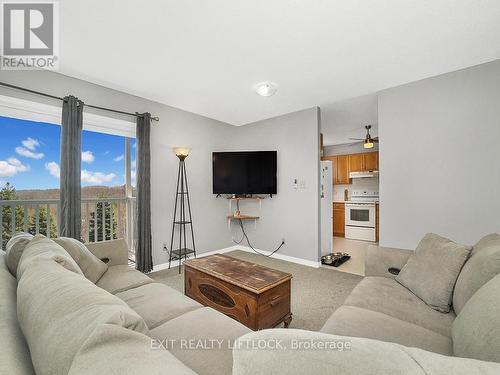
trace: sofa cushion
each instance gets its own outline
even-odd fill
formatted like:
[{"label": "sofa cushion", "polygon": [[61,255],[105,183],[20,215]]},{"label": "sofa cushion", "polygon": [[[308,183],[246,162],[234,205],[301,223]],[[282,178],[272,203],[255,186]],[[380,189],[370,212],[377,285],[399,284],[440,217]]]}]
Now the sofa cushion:
[{"label": "sofa cushion", "polygon": [[108,269],[98,281],[96,285],[113,294],[141,286],[153,282],[153,280],[144,274],[125,265],[117,265],[115,266],[110,266]]},{"label": "sofa cushion", "polygon": [[451,336],[451,327],[456,315],[452,312],[444,314],[432,309],[410,291],[392,279],[381,277],[365,277],[354,289],[346,300],[344,305],[354,306],[374,311],[380,312],[404,321],[415,324],[446,336]]},{"label": "sofa cushion", "polygon": [[454,355],[487,361],[500,362],[500,274],[489,281],[473,295],[465,305],[453,324],[452,331],[453,345]]},{"label": "sofa cushion", "polygon": [[160,346],[153,346],[150,338],[142,334],[116,325],[103,324],[98,326],[77,353],[70,368],[69,375],[92,375],[115,374],[120,375],[133,374],[162,375],[170,374],[177,375],[194,375],[196,374],[174,356]]},{"label": "sofa cushion", "polygon": [[[232,374],[232,356],[231,347],[237,338],[251,331],[250,329],[233,319],[208,307],[204,307],[187,313],[169,321],[152,330],[149,335],[158,340],[169,340],[168,350],[189,367],[199,374],[214,375]],[[204,347],[193,349],[188,346],[202,343]]]},{"label": "sofa cushion", "polygon": [[453,290],[459,274],[470,253],[472,248],[457,244],[452,241],[438,235],[431,233],[427,233],[418,245],[415,251],[396,278],[398,282],[407,288],[429,305],[433,309],[443,312],[449,312],[452,302]]},{"label": "sofa cushion", "polygon": [[[293,329],[267,329],[249,333],[238,340],[233,351],[234,360],[233,375],[252,375],[256,374],[289,375],[410,375],[426,375],[415,361],[405,352],[401,346],[390,343],[363,338],[355,338],[339,336],[310,331]],[[256,343],[272,343],[276,341],[280,343],[280,350],[272,350],[255,348]],[[314,343],[319,347],[328,348],[321,350],[312,350],[307,348],[307,343]],[[300,343],[305,344],[303,350],[297,348]]]},{"label": "sofa cushion", "polygon": [[358,337],[364,337],[383,341],[396,343],[410,347],[417,347],[426,350],[446,355],[452,355],[452,343],[451,338],[440,334],[417,325],[395,318],[385,314],[352,306],[342,306],[333,313],[321,330],[321,332],[345,336]]},{"label": "sofa cushion", "polygon": [[65,268],[77,274],[83,275],[82,271],[72,257],[59,245],[52,240],[40,234],[38,234],[32,238],[32,239],[26,246],[20,259],[17,271],[17,279],[19,280],[27,266],[32,262],[39,259],[51,259],[60,264]]},{"label": "sofa cushion", "polygon": [[476,291],[480,289],[484,284],[500,273],[500,234],[491,234],[484,237],[474,246],[471,256],[464,266],[456,282],[453,298],[453,306],[456,313],[459,314],[463,307]]},{"label": "sofa cushion", "polygon": [[26,233],[18,233],[13,236],[6,244],[6,263],[9,270],[11,274],[15,277],[17,273],[17,267],[23,252],[26,246],[31,240],[33,237],[33,235]]},{"label": "sofa cushion", "polygon": [[163,284],[157,283],[150,283],[145,285],[125,291],[117,293],[116,296],[120,298],[124,301],[144,319],[150,330],[162,324],[187,312],[203,307],[201,304],[186,296],[178,291]]},{"label": "sofa cushion", "polygon": [[0,336],[3,344],[0,353],[0,374],[33,375],[34,371],[32,365],[29,350],[18,323],[17,315],[16,300],[17,280],[10,272],[7,266],[6,259],[6,253],[0,250]]},{"label": "sofa cushion", "polygon": [[54,241],[61,246],[68,252],[78,265],[87,279],[95,283],[98,281],[108,268],[108,266],[89,251],[85,245],[76,239],[64,237],[54,239]]},{"label": "sofa cushion", "polygon": [[19,322],[30,349],[33,364],[37,375],[48,375],[67,374],[75,355],[92,333],[96,327],[102,324],[113,324],[144,333],[150,332],[142,319],[120,299],[97,287],[82,275],[71,272],[52,260],[45,258],[40,258],[28,264],[18,284],[17,310]]},{"label": "sofa cushion", "polygon": [[109,267],[117,265],[127,265],[128,263],[129,252],[127,242],[123,239],[117,239],[113,240],[90,243],[86,243],[85,245],[98,259],[102,260],[104,259],[106,263]]},{"label": "sofa cushion", "polygon": [[[296,329],[269,329],[250,333],[240,338],[235,345],[233,352],[234,360],[233,375],[277,374],[294,375],[312,374],[355,375],[441,375],[445,374],[456,375],[496,375],[500,373],[500,365],[496,363],[484,362],[468,359],[445,356],[415,348],[408,348],[400,345],[364,338],[352,338]],[[280,350],[258,349],[254,343],[272,343],[280,342]],[[321,350],[311,350],[311,343],[315,344]],[[300,344],[304,347],[301,351]]]}]

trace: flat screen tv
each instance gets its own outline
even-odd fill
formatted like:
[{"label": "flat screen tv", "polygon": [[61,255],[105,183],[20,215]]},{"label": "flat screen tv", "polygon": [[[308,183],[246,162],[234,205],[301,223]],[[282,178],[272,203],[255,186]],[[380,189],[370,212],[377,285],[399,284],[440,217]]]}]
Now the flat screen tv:
[{"label": "flat screen tv", "polygon": [[213,152],[213,194],[235,194],[239,195],[248,194],[277,194],[277,151],[244,151],[242,152]]}]

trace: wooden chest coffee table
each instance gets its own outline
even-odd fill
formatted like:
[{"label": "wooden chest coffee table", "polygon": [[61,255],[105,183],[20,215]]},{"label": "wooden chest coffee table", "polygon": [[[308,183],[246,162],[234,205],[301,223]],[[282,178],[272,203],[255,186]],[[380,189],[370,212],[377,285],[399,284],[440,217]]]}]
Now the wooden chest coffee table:
[{"label": "wooden chest coffee table", "polygon": [[274,327],[283,322],[287,328],[292,319],[292,314],[290,310],[291,296],[291,274],[283,272],[228,256],[218,254],[210,256],[185,261],[185,294],[204,305],[211,307],[233,318],[253,330],[257,330]]}]

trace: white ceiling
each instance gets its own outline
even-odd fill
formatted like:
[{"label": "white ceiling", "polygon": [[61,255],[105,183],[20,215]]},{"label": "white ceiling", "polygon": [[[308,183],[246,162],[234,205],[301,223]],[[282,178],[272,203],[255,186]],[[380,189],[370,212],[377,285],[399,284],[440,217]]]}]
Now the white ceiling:
[{"label": "white ceiling", "polygon": [[373,125],[370,134],[374,137],[378,136],[378,99],[377,94],[370,94],[355,98],[336,102],[325,105],[321,107],[321,130],[323,134],[323,141],[325,146],[352,143],[354,142],[348,138],[365,138],[366,134],[365,125]]},{"label": "white ceiling", "polygon": [[[61,73],[117,89],[233,124],[239,125],[314,106],[323,108],[325,127],[356,125],[362,134],[369,109],[362,109],[357,118],[329,121],[334,115],[332,103],[369,94],[385,88],[500,58],[500,0],[261,0],[165,0],[161,1],[117,0],[60,0],[61,40]],[[258,97],[252,90],[253,85],[266,79],[279,84],[279,92],[271,98]],[[329,143],[337,143],[337,136],[332,135]]]}]

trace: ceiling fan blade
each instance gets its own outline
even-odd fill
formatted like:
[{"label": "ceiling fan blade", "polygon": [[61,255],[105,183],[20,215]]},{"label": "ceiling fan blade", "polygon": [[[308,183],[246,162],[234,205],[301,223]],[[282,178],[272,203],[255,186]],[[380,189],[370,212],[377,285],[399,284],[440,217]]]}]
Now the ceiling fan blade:
[{"label": "ceiling fan blade", "polygon": [[351,140],[363,141],[366,139],[362,138],[364,139],[355,138],[347,138]]}]

